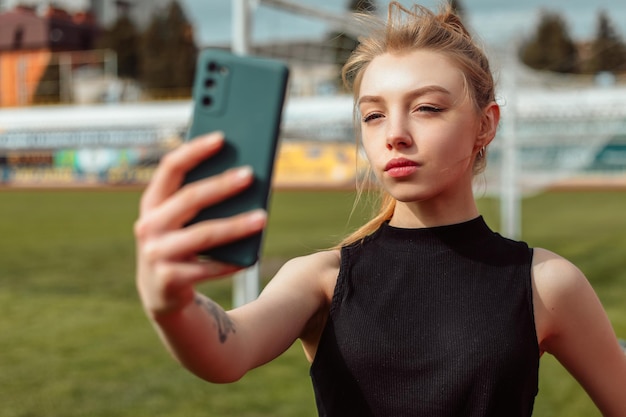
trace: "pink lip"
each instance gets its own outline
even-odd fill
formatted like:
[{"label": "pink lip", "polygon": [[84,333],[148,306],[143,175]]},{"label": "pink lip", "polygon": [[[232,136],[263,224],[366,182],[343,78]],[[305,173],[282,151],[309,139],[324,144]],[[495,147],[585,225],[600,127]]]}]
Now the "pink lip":
[{"label": "pink lip", "polygon": [[387,163],[384,169],[386,173],[392,177],[396,178],[403,177],[413,174],[418,168],[419,164],[415,162],[405,158],[394,158]]}]

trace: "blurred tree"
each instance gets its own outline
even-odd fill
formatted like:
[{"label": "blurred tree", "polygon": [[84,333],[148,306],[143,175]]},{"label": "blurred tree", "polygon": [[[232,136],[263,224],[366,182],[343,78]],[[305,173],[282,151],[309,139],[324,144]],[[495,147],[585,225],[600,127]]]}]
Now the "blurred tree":
[{"label": "blurred tree", "polygon": [[[166,14],[155,14],[141,39],[140,66],[140,80],[145,89],[152,90],[153,95],[190,96],[195,70],[195,64],[198,51],[194,41],[193,28],[185,16],[181,6],[176,0],[169,4]],[[164,92],[169,90],[169,94]]]},{"label": "blurred tree", "polygon": [[139,74],[139,46],[140,34],[132,20],[127,16],[121,16],[115,23],[100,36],[97,43],[97,47],[101,49],[110,49],[116,52],[117,58],[117,69],[119,77],[137,79]]},{"label": "blurred tree", "polygon": [[589,58],[585,63],[584,67],[586,72],[592,73],[605,72],[611,72],[615,73],[619,72],[626,71],[626,47],[612,25],[605,11],[601,11],[598,16],[597,31],[596,36],[591,45]]},{"label": "blurred tree", "polygon": [[557,13],[543,12],[534,36],[523,44],[520,49],[519,54],[522,62],[534,69],[551,71],[563,73],[574,73],[579,72],[578,57],[577,47],[570,37],[564,20]]},{"label": "blurred tree", "polygon": [[[334,51],[334,61],[338,68],[341,68],[359,43],[355,36],[341,32],[333,32],[328,35],[328,44]],[[348,10],[353,13],[376,13],[378,8],[375,0],[350,0],[348,6]],[[342,85],[340,76],[337,82],[338,87]]]}]

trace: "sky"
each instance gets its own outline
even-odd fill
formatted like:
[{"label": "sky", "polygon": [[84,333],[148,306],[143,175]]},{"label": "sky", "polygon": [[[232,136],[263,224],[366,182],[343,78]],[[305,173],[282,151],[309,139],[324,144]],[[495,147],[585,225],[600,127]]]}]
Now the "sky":
[{"label": "sky", "polygon": [[[611,20],[620,35],[626,39],[626,0],[461,0],[462,5],[466,8],[466,20],[477,35],[488,44],[508,42],[516,38],[528,36],[537,25],[540,11],[545,10],[557,12],[565,18],[570,33],[576,40],[588,40],[594,36],[598,13],[601,9],[608,11]],[[314,19],[295,16],[265,5],[259,4],[259,0],[251,0],[258,5],[253,8],[253,42],[263,42],[293,39],[317,39],[331,31],[330,27]],[[194,25],[198,44],[202,46],[225,44],[230,42],[232,33],[231,16],[232,0],[179,0]],[[339,13],[345,10],[348,0],[291,0],[308,6]],[[55,3],[63,4],[69,9],[79,9],[88,7],[89,0],[56,0]],[[7,8],[20,1],[27,4],[45,4],[50,2],[33,0],[0,0],[0,4]],[[420,4],[433,9],[439,4],[439,0],[421,0]],[[376,0],[380,8],[386,4],[386,0]],[[414,3],[409,0],[400,0],[406,6]]]},{"label": "sky", "polygon": [[[516,38],[527,36],[536,27],[541,10],[556,11],[565,18],[572,37],[582,40],[591,39],[594,35],[598,12],[602,10],[606,10],[618,32],[626,38],[626,0],[461,0],[467,12],[466,19],[478,36],[488,43],[507,42]],[[313,19],[294,16],[265,5],[257,5],[253,15],[253,39],[260,42],[278,39],[311,38],[329,32],[329,27]],[[230,41],[232,28],[230,17],[231,0],[183,0],[186,8],[197,29],[197,36],[201,43],[226,43]],[[301,0],[297,2],[330,11],[341,12],[346,8],[347,0]],[[436,0],[423,0],[419,3],[430,8],[436,8],[440,2]],[[400,0],[405,5],[411,5],[414,1]],[[378,5],[382,8],[386,1],[378,0]]]}]

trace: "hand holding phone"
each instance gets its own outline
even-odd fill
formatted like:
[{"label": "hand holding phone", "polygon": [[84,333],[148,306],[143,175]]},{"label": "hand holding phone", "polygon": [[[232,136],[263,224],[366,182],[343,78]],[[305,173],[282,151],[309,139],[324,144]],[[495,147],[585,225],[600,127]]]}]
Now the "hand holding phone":
[{"label": "hand holding phone", "polygon": [[[255,178],[252,185],[241,193],[216,205],[204,208],[188,225],[205,220],[228,217],[258,208],[267,210],[273,169],[279,134],[281,117],[288,77],[288,67],[279,61],[247,56],[237,56],[221,50],[208,49],[201,52],[198,59],[193,92],[194,106],[191,125],[187,136],[188,140],[211,131],[224,131],[225,143],[219,153],[198,165],[187,174],[185,183],[196,181],[238,166],[251,166]],[[263,234],[258,234],[199,254],[224,262],[241,266],[251,266],[258,260]]]}]

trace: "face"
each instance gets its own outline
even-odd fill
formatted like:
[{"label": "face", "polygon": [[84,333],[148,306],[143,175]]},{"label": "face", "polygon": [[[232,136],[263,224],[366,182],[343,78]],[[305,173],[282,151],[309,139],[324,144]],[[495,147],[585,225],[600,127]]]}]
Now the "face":
[{"label": "face", "polygon": [[480,117],[465,89],[463,74],[455,63],[440,53],[424,50],[417,50],[403,54],[384,54],[375,58],[364,72],[358,97],[358,109],[360,113],[363,146],[372,168],[383,187],[399,202],[418,202],[436,199],[454,198],[460,193],[471,194],[474,158],[481,146],[477,142],[480,124]]}]

